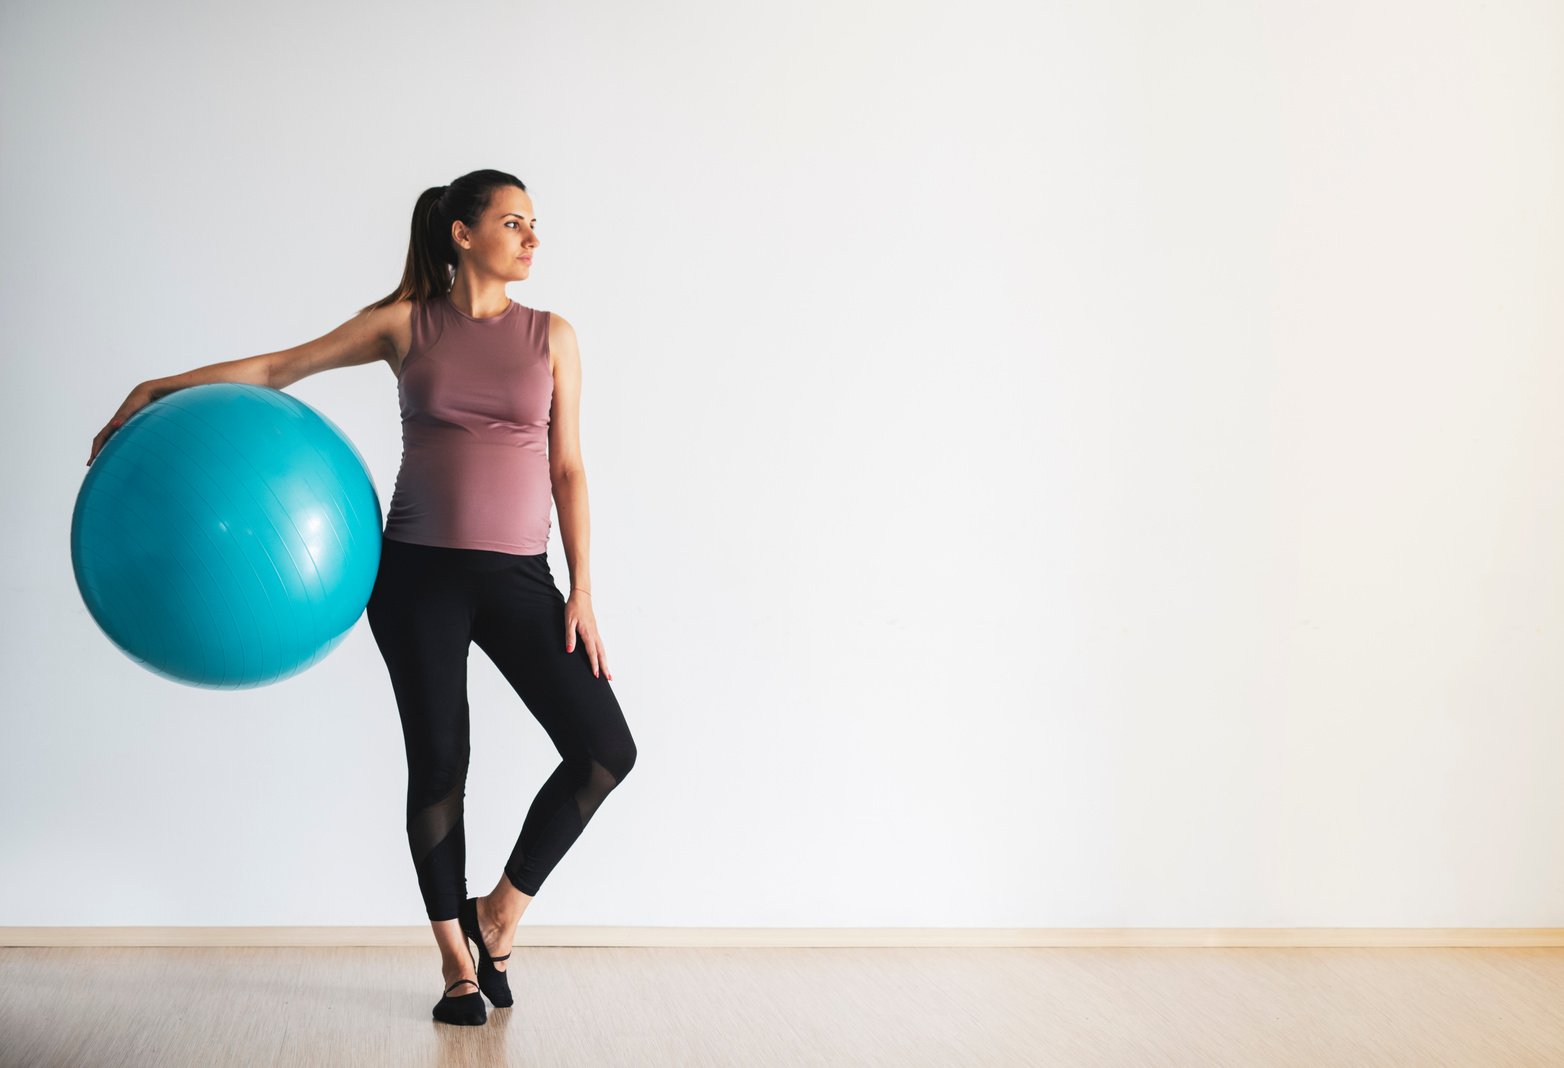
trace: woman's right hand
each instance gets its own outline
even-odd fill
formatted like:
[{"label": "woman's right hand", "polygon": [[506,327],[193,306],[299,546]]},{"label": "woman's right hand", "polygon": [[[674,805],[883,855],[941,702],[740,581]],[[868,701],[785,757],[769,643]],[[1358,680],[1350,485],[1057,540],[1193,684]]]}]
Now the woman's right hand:
[{"label": "woman's right hand", "polygon": [[134,388],[111,419],[93,439],[87,466],[92,464],[106,440],[138,410],[150,403],[153,398],[151,392],[146,383],[141,383]]}]

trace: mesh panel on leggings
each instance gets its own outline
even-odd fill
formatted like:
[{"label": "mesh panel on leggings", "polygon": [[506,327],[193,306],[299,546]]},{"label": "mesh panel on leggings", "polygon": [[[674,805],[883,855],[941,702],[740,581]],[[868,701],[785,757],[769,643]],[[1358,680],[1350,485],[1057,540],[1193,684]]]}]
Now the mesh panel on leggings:
[{"label": "mesh panel on leggings", "polygon": [[601,802],[617,784],[616,778],[604,767],[595,761],[590,761],[587,782],[574,794],[581,816],[583,826],[588,822]]},{"label": "mesh panel on leggings", "polygon": [[446,837],[462,817],[465,778],[462,778],[445,798],[419,811],[414,817],[408,829],[411,846],[416,863],[421,863],[431,850]]}]

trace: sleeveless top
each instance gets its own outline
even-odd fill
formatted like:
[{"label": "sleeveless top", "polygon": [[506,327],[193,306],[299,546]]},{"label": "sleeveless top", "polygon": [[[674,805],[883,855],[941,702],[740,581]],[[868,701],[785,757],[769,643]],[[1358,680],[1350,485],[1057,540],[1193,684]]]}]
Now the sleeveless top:
[{"label": "sleeveless top", "polygon": [[412,304],[410,345],[398,381],[403,437],[402,459],[383,532],[386,538],[418,544],[532,555],[546,552],[551,523],[552,488],[548,462],[547,437],[553,388],[548,341],[549,313],[513,303],[499,315],[478,320],[458,310],[447,295]]}]

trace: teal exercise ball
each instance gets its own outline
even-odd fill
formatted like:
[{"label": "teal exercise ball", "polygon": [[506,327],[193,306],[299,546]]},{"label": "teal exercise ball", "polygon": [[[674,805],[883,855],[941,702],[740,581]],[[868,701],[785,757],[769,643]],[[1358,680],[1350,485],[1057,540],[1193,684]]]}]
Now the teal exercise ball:
[{"label": "teal exercise ball", "polygon": [[109,639],[130,658],[163,677],[195,686],[233,690],[278,682],[317,664],[346,636],[366,606],[378,569],[382,532],[380,504],[367,466],[349,439],[326,417],[283,391],[241,383],[214,383],[178,389],[137,410],[100,448],[77,495],[71,525],[71,558],[78,589],[93,619]]}]

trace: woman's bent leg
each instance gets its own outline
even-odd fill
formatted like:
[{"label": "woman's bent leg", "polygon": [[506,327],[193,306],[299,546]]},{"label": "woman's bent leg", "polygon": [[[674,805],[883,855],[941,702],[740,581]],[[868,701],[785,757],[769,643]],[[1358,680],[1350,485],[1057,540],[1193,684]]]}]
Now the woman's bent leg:
[{"label": "woman's bent leg", "polygon": [[471,637],[496,666],[548,734],[562,760],[534,798],[504,872],[520,893],[535,896],[545,879],[583,831],[600,804],[631,770],[637,755],[636,746],[607,678],[593,676],[589,655],[578,639],[574,651],[565,653],[564,598],[552,581],[545,554],[515,557],[515,564],[493,576],[481,595]]}]

